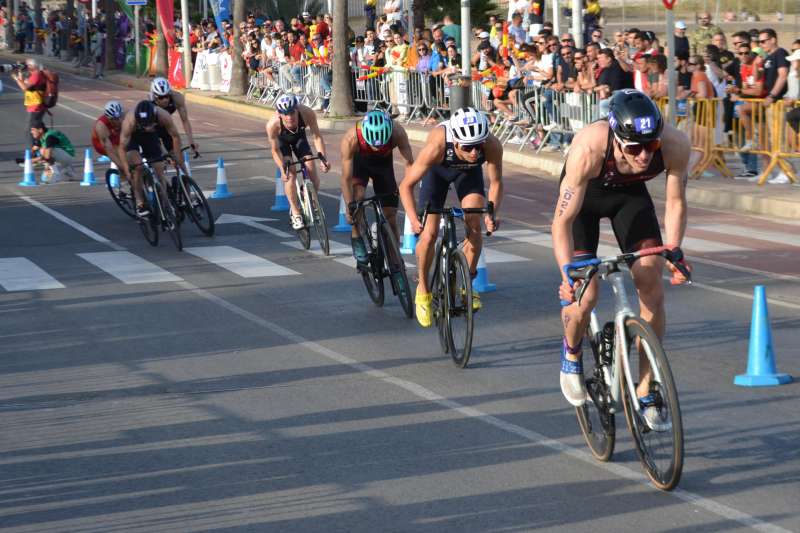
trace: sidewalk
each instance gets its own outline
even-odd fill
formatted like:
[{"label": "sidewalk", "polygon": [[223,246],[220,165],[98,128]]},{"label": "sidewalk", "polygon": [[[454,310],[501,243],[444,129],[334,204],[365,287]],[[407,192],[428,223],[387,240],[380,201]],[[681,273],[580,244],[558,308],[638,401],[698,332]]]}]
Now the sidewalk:
[{"label": "sidewalk", "polygon": [[[800,220],[800,186],[790,185],[769,185],[759,186],[751,182],[729,179],[714,173],[697,180],[690,180],[686,192],[690,207],[703,207],[741,213]],[[517,151],[518,145],[507,145],[504,157],[505,162],[522,167],[541,177],[555,180],[559,177],[563,163],[563,154],[535,154],[530,150]],[[183,91],[188,101],[267,120],[275,113],[266,107],[244,102],[244,97],[234,97],[226,94],[191,90]],[[103,80],[125,87],[149,91],[149,78],[140,78],[124,73],[110,73]],[[39,57],[40,61],[47,67],[63,72],[92,77],[89,67],[79,69],[66,62],[51,57]],[[354,119],[336,119],[319,117],[320,128],[336,131],[346,130],[354,123]],[[424,142],[429,130],[418,125],[407,125],[406,129],[411,141]],[[14,62],[25,57],[0,50],[0,62]],[[653,180],[651,190],[654,198],[663,199],[663,187],[654,184],[659,180]],[[739,167],[731,163],[732,170],[736,171]]]}]

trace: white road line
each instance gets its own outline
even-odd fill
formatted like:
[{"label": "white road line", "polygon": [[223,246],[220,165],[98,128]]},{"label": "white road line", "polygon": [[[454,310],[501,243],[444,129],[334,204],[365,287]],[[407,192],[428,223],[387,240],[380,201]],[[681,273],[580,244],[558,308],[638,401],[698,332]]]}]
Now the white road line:
[{"label": "white road line", "polygon": [[[345,255],[352,255],[352,248],[331,240],[330,242],[330,252],[332,256]],[[324,256],[319,244],[317,241],[312,241],[310,248],[308,251],[319,256]],[[280,243],[282,244],[298,250],[305,250],[299,241],[286,241]]]},{"label": "white road line", "polygon": [[[519,242],[527,243],[552,249],[552,236],[549,234],[532,230],[501,230],[493,234],[499,237],[504,237]],[[619,253],[618,249],[612,246],[601,243],[598,246],[598,256],[606,256],[615,255]]]},{"label": "white road line", "polygon": [[512,194],[505,193],[504,196],[512,198],[523,201],[535,203],[537,200]]},{"label": "white road line", "polygon": [[[721,242],[685,236],[683,240],[682,248],[688,251],[694,251],[700,253],[713,253],[736,252],[752,251],[752,249]],[[613,231],[602,231],[603,236],[614,238]]]},{"label": "white road line", "polygon": [[194,255],[223,268],[237,275],[245,278],[268,277],[294,275],[300,275],[295,271],[284,267],[258,256],[230,246],[205,246],[203,247],[188,247],[183,249],[188,253]]},{"label": "white road line", "polygon": [[800,247],[800,237],[795,233],[787,233],[772,231],[762,230],[724,224],[702,224],[698,225],[692,225],[689,229],[694,229],[719,233],[731,236],[742,237],[766,241],[773,243],[778,243],[796,247]]},{"label": "white road line", "polygon": [[[97,119],[97,117],[88,114],[73,108],[62,102],[58,104],[58,108],[62,108],[87,118],[93,121]],[[96,107],[84,102],[80,102],[83,104],[92,107]],[[67,97],[63,97],[70,100],[77,101],[77,100]]]},{"label": "white road line", "polygon": [[79,223],[44,205],[37,201],[23,194],[16,192],[19,197],[41,210],[96,241],[106,245],[117,251],[124,251],[124,248],[111,241]]},{"label": "white road line", "polygon": [[484,248],[486,263],[500,263],[517,262],[530,261],[530,259],[528,258],[500,251],[486,247]]},{"label": "white road line", "polygon": [[128,285],[137,284],[181,281],[181,278],[140,257],[126,251],[116,251],[112,252],[79,253],[78,256]]},{"label": "white road line", "polygon": [[0,285],[7,291],[24,291],[33,290],[56,289],[64,288],[64,285],[48,274],[34,263],[28,259],[23,257],[13,257],[11,258],[0,258]]},{"label": "white road line", "polygon": [[[300,345],[322,356],[350,367],[357,371],[401,388],[417,396],[487,424],[517,435],[537,444],[582,461],[594,468],[599,468],[623,478],[635,481],[651,490],[655,490],[642,473],[618,464],[597,462],[589,453],[577,449],[539,433],[511,423],[476,409],[446,398],[413,382],[394,377],[384,372],[334,351],[256,315],[186,281],[178,281],[177,285],[285,339]],[[781,533],[788,533],[785,529],[723,504],[682,489],[678,489],[663,496],[667,497],[672,496],[722,517],[762,531]],[[105,239],[105,244],[117,250],[123,247]],[[70,219],[61,215],[58,219],[67,224]],[[75,225],[80,226],[78,222],[70,221]]]}]

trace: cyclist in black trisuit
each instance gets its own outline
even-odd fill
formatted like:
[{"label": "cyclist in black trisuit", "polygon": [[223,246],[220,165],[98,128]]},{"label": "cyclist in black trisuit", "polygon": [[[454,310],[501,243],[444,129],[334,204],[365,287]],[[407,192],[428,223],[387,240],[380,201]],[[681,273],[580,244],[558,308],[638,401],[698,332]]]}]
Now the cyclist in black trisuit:
[{"label": "cyclist in black trisuit", "polygon": [[[150,95],[153,102],[160,107],[172,115],[177,111],[180,117],[191,147],[195,154],[197,154],[198,148],[194,138],[191,124],[189,120],[188,112],[184,95],[180,93],[172,91],[171,87],[167,79],[162,77],[158,77],[152,80]],[[163,128],[159,128],[159,135],[168,153],[172,151],[172,141],[171,137]]]},{"label": "cyclist in black trisuit", "polygon": [[[294,167],[287,169],[285,164],[291,161],[293,157],[297,159],[313,155],[306,134],[306,128],[310,129],[317,152],[320,156],[324,172],[330,171],[330,165],[325,157],[326,153],[324,141],[320,132],[315,113],[311,108],[299,103],[294,95],[284,95],[279,98],[276,103],[277,114],[266,123],[266,131],[273,159],[280,170],[291,211],[291,222],[293,229],[298,230],[303,228],[303,222],[296,194],[294,181],[296,172]],[[313,161],[306,161],[305,167],[315,187],[319,191],[319,178]]]},{"label": "cyclist in black trisuit", "polygon": [[[664,223],[668,244],[679,248],[684,237],[687,217],[685,191],[690,150],[690,141],[682,132],[664,123],[658,108],[647,96],[636,90],[620,90],[612,96],[608,118],[591,124],[575,136],[561,176],[560,191],[552,226],[554,253],[563,278],[558,293],[562,301],[574,302],[561,310],[564,329],[560,379],[562,391],[569,403],[578,407],[585,402],[586,394],[583,380],[581,342],[598,297],[597,280],[591,282],[579,307],[574,301],[574,288],[570,286],[562,267],[571,262],[596,257],[599,240],[599,223],[601,218],[610,218],[619,248],[626,253],[663,244],[658,219],[645,182],[665,172],[666,201]],[[640,301],[640,314],[662,338],[665,330],[662,277],[665,260],[658,255],[637,259],[630,267]],[[650,368],[645,357],[641,362],[637,393],[647,418],[653,400],[649,390]],[[684,276],[669,263],[675,283],[686,282]]]}]

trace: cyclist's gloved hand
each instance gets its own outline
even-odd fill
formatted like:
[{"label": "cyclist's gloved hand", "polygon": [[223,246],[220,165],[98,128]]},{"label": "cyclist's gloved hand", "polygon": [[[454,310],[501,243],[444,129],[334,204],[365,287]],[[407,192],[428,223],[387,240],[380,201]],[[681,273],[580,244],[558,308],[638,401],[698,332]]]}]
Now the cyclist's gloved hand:
[{"label": "cyclist's gloved hand", "polygon": [[190,146],[193,152],[193,156],[195,159],[199,157],[200,156],[198,146],[196,143],[192,143]]},{"label": "cyclist's gloved hand", "polygon": [[358,205],[356,201],[352,201],[347,204],[346,217],[348,224],[353,225],[354,223],[354,216]]},{"label": "cyclist's gloved hand", "polygon": [[[674,265],[670,262],[666,262],[672,274],[672,277],[670,281],[671,285],[679,285],[687,283],[690,279],[682,273],[679,268]],[[692,272],[692,268],[690,264],[684,259],[677,261],[690,273]]]},{"label": "cyclist's gloved hand", "polygon": [[317,154],[320,159],[324,172],[328,172],[329,171],[331,167],[330,163],[326,159],[325,155],[320,152]]},{"label": "cyclist's gloved hand", "polygon": [[562,306],[570,305],[571,303],[575,302],[575,294],[577,290],[583,282],[579,280],[573,282],[573,285],[570,285],[569,281],[563,280],[558,289],[558,295],[561,302]]},{"label": "cyclist's gloved hand", "polygon": [[488,214],[486,214],[484,218],[487,233],[494,233],[499,226],[499,221]]}]

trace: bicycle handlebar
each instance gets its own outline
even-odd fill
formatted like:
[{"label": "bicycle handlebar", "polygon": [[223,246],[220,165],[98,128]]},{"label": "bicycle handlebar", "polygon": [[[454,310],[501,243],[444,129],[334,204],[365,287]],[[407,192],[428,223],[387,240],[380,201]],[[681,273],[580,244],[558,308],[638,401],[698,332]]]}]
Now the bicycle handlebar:
[{"label": "bicycle handlebar", "polygon": [[[570,263],[563,266],[564,272],[567,276],[570,286],[574,286],[575,281],[582,281],[581,286],[577,289],[575,300],[579,304],[592,278],[598,273],[601,266],[614,267],[621,263],[628,263],[643,257],[657,255],[662,256],[677,268],[679,272],[687,278],[687,284],[692,284],[691,274],[684,261],[684,254],[680,248],[667,245],[645,248],[637,251],[604,258],[594,258]],[[572,302],[561,300],[561,306],[569,306]]]},{"label": "bicycle handlebar", "polygon": [[284,171],[288,171],[289,168],[297,166],[302,165],[309,161],[318,160],[322,161],[323,163],[327,163],[326,157],[319,151],[316,156],[306,156],[294,161],[291,161],[284,163]]},{"label": "bicycle handlebar", "polygon": [[[432,208],[429,202],[426,206],[422,213],[422,226],[424,229],[428,214],[451,214],[457,218],[464,218],[464,214],[488,214],[493,222],[495,222],[495,218],[494,203],[490,200],[485,208],[462,208],[458,207],[438,208]],[[487,231],[485,236],[491,236],[492,232]]]},{"label": "bicycle handlebar", "polygon": [[394,192],[392,193],[388,193],[376,194],[372,196],[349,202],[347,206],[350,214],[352,217],[356,211],[360,209],[365,205],[375,202],[380,202],[385,199],[392,198],[396,198],[398,195],[398,193]]}]

